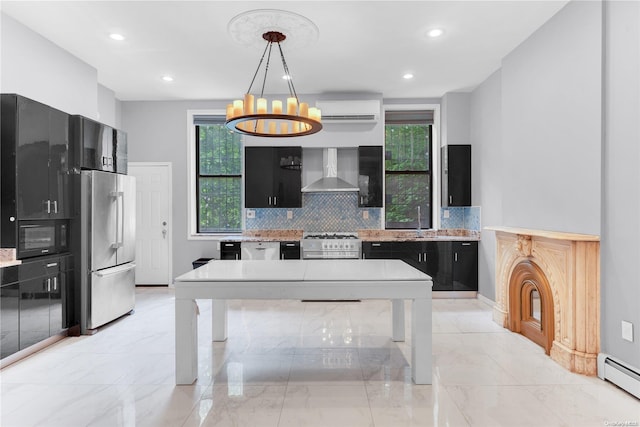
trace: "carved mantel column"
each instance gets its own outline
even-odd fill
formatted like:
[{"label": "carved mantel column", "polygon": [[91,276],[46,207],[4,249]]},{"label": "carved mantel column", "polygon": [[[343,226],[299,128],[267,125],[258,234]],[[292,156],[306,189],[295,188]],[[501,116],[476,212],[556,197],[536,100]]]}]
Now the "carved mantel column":
[{"label": "carved mantel column", "polygon": [[504,227],[488,227],[496,233],[496,302],[494,308],[494,321],[504,327],[509,329],[509,285],[512,274],[517,265],[525,261],[535,264],[545,275],[551,289],[553,302],[554,336],[549,356],[571,371],[588,375],[597,375],[596,361],[600,348],[600,269],[599,236]]}]

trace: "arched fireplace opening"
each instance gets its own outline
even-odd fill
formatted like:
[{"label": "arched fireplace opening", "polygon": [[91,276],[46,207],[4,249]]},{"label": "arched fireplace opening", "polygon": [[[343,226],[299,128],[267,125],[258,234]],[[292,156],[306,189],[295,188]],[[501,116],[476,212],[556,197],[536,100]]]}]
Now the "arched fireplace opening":
[{"label": "arched fireplace opening", "polygon": [[546,354],[550,354],[551,348],[554,338],[554,316],[552,291],[544,272],[534,263],[526,259],[515,266],[509,281],[509,295],[508,328],[512,331],[523,335],[544,348]]}]

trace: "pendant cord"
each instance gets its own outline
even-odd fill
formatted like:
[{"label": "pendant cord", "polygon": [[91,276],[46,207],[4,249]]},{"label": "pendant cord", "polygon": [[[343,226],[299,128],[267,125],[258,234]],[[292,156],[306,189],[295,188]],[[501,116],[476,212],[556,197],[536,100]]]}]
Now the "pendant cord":
[{"label": "pendant cord", "polygon": [[296,93],[292,77],[290,73],[283,53],[280,42],[278,42],[278,46],[285,74],[287,77],[287,81],[289,89],[290,95],[294,95],[292,96],[298,101],[297,93]]},{"label": "pendant cord", "polygon": [[[260,60],[257,68],[251,81],[249,88],[246,93],[249,94],[259,71],[264,59],[266,53],[268,48],[269,48],[271,43],[268,42],[267,45],[264,50]],[[263,91],[264,89],[264,82],[263,84]],[[266,76],[265,74],[265,78],[266,80]],[[268,63],[267,66],[268,68]]]}]

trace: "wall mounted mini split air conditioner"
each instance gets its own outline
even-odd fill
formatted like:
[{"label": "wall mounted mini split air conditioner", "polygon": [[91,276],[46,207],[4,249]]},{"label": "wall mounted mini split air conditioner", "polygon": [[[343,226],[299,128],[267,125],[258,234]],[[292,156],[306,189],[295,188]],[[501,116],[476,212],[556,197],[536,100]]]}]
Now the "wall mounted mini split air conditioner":
[{"label": "wall mounted mini split air conditioner", "polygon": [[346,100],[342,101],[317,101],[316,106],[321,109],[323,123],[376,123],[380,117],[381,105],[379,100],[362,100],[354,101]]}]

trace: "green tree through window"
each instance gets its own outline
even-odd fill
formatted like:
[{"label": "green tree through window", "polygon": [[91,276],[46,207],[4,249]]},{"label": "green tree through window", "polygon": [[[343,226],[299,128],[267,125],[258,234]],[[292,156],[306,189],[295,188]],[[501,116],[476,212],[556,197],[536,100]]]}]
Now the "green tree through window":
[{"label": "green tree through window", "polygon": [[[241,232],[241,198],[242,166],[242,142],[240,136],[229,131],[223,126],[223,117],[218,120],[214,118],[200,119],[196,123],[197,146],[197,191],[198,208],[197,213],[198,233]],[[205,124],[201,122],[212,122]]]},{"label": "green tree through window", "polygon": [[418,228],[418,207],[420,207],[420,224],[422,228],[431,228],[431,167],[432,111],[386,111],[385,119],[385,227],[390,229],[397,228]]}]

